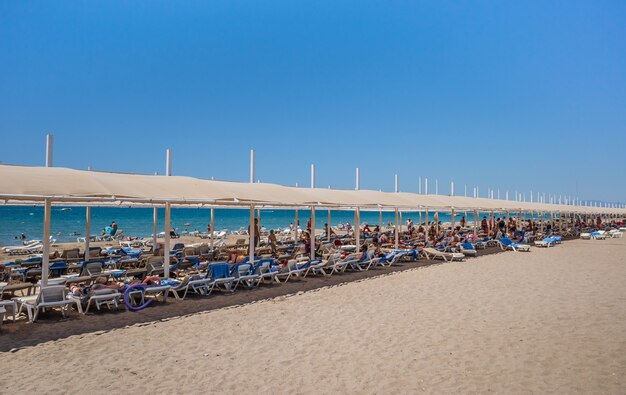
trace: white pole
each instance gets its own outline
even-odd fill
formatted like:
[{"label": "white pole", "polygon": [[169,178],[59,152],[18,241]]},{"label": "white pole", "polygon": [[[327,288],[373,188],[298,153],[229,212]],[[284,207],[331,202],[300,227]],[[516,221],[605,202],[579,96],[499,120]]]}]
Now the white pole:
[{"label": "white pole", "polygon": [[355,190],[360,190],[360,170],[357,166],[356,171],[356,179]]},{"label": "white pole", "polygon": [[422,178],[420,175],[419,179],[418,188],[418,193],[421,194],[422,194]]},{"label": "white pole", "polygon": [[464,197],[467,197],[467,184],[464,184]]},{"label": "white pole", "polygon": [[331,238],[331,211],[332,210],[328,209],[327,230],[326,228],[327,237],[327,241],[330,242]]},{"label": "white pole", "polygon": [[383,208],[379,207],[379,228],[382,233],[383,220],[382,222],[382,209]]},{"label": "white pole", "polygon": [[171,227],[170,220],[170,213],[171,205],[168,201],[165,205],[165,235],[163,252],[164,260],[164,277],[169,279],[170,247],[170,231]]},{"label": "white pole", "polygon": [[154,206],[153,213],[153,252],[154,252],[157,246],[157,241],[158,221],[158,208]]},{"label": "white pole", "polygon": [[355,225],[354,229],[355,231],[355,235],[356,253],[360,253],[360,217],[359,208],[357,207],[354,212],[354,219]]},{"label": "white pole", "polygon": [[254,206],[252,205],[250,206],[249,217],[249,222],[249,230],[250,228],[249,235],[249,263],[254,266],[255,244],[254,242],[255,238],[255,233],[256,229],[254,221]]},{"label": "white pole", "polygon": [[294,230],[294,247],[297,242],[298,238],[298,210],[296,207],[295,211],[295,215]]},{"label": "white pole", "polygon": [[86,209],[86,225],[85,230],[86,234],[85,241],[85,250],[84,261],[88,261],[90,258],[89,250],[90,248],[90,233],[91,211],[91,207],[87,206]]},{"label": "white pole", "polygon": [[315,259],[315,207],[311,205],[311,229],[310,240],[311,246],[310,259],[313,260]]},{"label": "white pole", "polygon": [[311,164],[311,188],[315,188],[315,165],[313,164]]},{"label": "white pole", "polygon": [[450,191],[450,195],[453,196],[455,195],[454,187],[454,183],[455,182],[451,181]]},{"label": "white pole", "polygon": [[395,191],[396,193],[399,192],[399,185],[398,174],[395,174]]},{"label": "white pole", "polygon": [[213,206],[210,210],[210,231],[211,229],[210,238],[210,246],[211,250],[213,249],[214,245],[214,236],[215,232],[214,223],[214,209]]},{"label": "white pole", "polygon": [[[170,238],[171,222],[170,224],[171,216],[171,203],[166,201],[165,206],[165,228],[164,251],[163,250],[164,258],[164,277],[169,279],[170,272],[169,268],[170,264]],[[172,172],[172,154],[169,148],[166,151],[166,175],[167,177],[171,176]]]},{"label": "white pole", "polygon": [[398,249],[399,247],[399,239],[398,220],[398,210],[396,207],[395,212],[395,226],[394,230],[395,236],[395,249]]},{"label": "white pole", "polygon": [[[85,241],[85,250],[84,261],[88,261],[90,258],[89,250],[90,248],[90,231],[91,211],[91,207],[87,206],[86,209],[86,226],[85,230],[86,234]],[[91,171],[91,167],[89,166],[87,171]]]},{"label": "white pole", "polygon": [[51,207],[51,203],[50,199],[44,199],[44,226],[43,237],[42,276],[42,286],[44,287],[48,285],[49,265],[50,243],[50,227]]},{"label": "white pole", "polygon": [[255,151],[256,150],[252,149],[250,151],[250,178],[249,182],[252,183],[254,183],[255,175]]},{"label": "white pole", "polygon": [[46,136],[46,167],[52,167],[53,165],[53,144],[54,140],[53,135],[49,134],[47,135]]},{"label": "white pole", "polygon": [[435,195],[438,195],[438,180],[436,177],[435,184]]},{"label": "white pole", "polygon": [[428,177],[426,177],[425,180],[425,194],[428,195]]}]

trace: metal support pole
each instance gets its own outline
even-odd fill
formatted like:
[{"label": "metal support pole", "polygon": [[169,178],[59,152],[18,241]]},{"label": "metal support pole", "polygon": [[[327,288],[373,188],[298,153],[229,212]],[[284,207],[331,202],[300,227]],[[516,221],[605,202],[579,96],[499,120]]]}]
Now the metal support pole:
[{"label": "metal support pole", "polygon": [[165,205],[165,230],[164,249],[163,253],[164,259],[164,277],[169,279],[170,253],[170,237],[171,225],[170,223],[171,205],[168,201]]},{"label": "metal support pole", "polygon": [[157,245],[157,241],[158,221],[158,208],[154,206],[153,213],[153,251],[155,251]]},{"label": "metal support pole", "polygon": [[249,182],[252,183],[254,183],[255,175],[255,151],[256,150],[252,149],[250,151],[250,178]]},{"label": "metal support pole", "polygon": [[311,205],[311,232],[310,236],[311,250],[310,258],[311,260],[315,259],[315,207]]},{"label": "metal support pole", "polygon": [[298,209],[295,209],[295,213],[294,232],[294,244],[297,243],[298,239]]},{"label": "metal support pole", "polygon": [[331,238],[331,211],[329,208],[327,215],[328,213],[327,223],[327,227],[326,231],[327,235],[327,241],[330,242]]},{"label": "metal support pole", "polygon": [[399,247],[399,240],[398,221],[398,210],[396,207],[395,212],[395,232],[394,230],[395,236],[395,248],[398,249]]},{"label": "metal support pole", "polygon": [[50,199],[44,199],[44,227],[43,231],[42,266],[42,276],[41,280],[42,284],[42,288],[48,285],[49,266],[50,244],[50,233],[51,211],[51,203]]},{"label": "metal support pole", "polygon": [[86,234],[85,241],[85,247],[84,261],[88,261],[90,258],[89,250],[90,248],[90,233],[91,211],[91,207],[87,206],[86,209],[86,225],[85,230]]},{"label": "metal support pole", "polygon": [[254,220],[255,219],[254,206],[251,204],[249,212],[249,249],[249,263],[254,266],[255,246],[255,236],[256,228]]},{"label": "metal support pole", "polygon": [[212,250],[214,246],[215,229],[214,224],[214,209],[213,206],[210,210],[210,232],[211,230],[210,237],[210,249]]},{"label": "metal support pole", "polygon": [[54,140],[53,135],[49,134],[47,135],[46,136],[46,167],[52,167],[53,159],[53,144]]},{"label": "metal support pole", "polygon": [[360,223],[359,208],[357,207],[354,212],[355,231],[355,235],[356,253],[360,253],[360,234],[361,232],[360,227]]},{"label": "metal support pole", "polygon": [[[170,269],[170,243],[171,221],[171,203],[167,202],[165,205],[165,225],[164,254],[164,277],[169,279]],[[171,176],[172,172],[172,154],[169,148],[166,151],[166,175],[167,177]]]}]

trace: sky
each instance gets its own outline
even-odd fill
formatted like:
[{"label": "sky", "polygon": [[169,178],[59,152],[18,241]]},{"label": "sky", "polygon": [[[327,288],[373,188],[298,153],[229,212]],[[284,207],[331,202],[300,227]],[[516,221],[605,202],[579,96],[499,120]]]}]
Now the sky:
[{"label": "sky", "polygon": [[419,177],[429,177],[431,193],[438,178],[440,194],[450,194],[450,180],[455,182],[457,195],[478,186],[483,197],[488,188],[516,191],[577,195],[582,198],[626,203],[626,183],[623,176],[626,141],[626,7],[625,1],[234,1],[104,1],[78,2],[0,2],[0,161],[6,164],[44,165],[46,133],[54,134],[54,166],[163,175],[166,147],[173,151],[173,174],[238,181],[249,179],[249,149],[257,150],[256,176],[261,182],[309,186],[311,163],[316,165],[317,186],[354,189],[356,166],[361,168],[361,188],[392,191],[397,173],[401,191],[417,192]]}]

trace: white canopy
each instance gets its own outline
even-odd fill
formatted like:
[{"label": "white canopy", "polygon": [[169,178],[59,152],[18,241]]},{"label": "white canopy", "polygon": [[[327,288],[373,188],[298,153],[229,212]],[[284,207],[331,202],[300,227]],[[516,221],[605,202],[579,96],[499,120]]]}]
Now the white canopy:
[{"label": "white canopy", "polygon": [[421,210],[425,209],[447,211],[451,209],[464,210],[561,212],[599,214],[626,214],[626,209],[533,203],[481,198],[471,198],[456,196],[428,195],[400,192],[384,192],[368,190],[346,190],[286,187],[274,184],[215,181],[182,176],[171,176],[145,175],[79,170],[55,167],[39,167],[0,165],[0,197],[6,204],[17,203],[41,203],[45,198],[57,203],[77,203],[95,205],[116,203],[131,204],[162,204],[166,202],[179,205],[242,206],[256,205],[263,206],[312,206],[346,208],[354,207],[384,209]]}]

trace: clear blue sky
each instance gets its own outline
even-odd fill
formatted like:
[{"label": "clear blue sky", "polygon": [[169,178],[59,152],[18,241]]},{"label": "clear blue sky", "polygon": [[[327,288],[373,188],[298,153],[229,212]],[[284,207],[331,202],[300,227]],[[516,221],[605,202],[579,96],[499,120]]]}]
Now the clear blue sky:
[{"label": "clear blue sky", "polygon": [[55,135],[55,166],[147,173],[163,172],[166,147],[174,149],[174,174],[245,181],[248,177],[250,147],[257,149],[257,176],[263,181],[291,185],[308,184],[310,162],[317,164],[318,186],[354,188],[354,167],[362,167],[362,188],[393,190],[393,173],[399,173],[401,190],[416,191],[419,175],[439,179],[441,193],[448,193],[451,178],[461,193],[463,184],[504,189],[574,194],[577,187],[581,198],[626,201],[624,176],[626,139],[626,1],[266,1],[119,2],[110,0],[82,2],[7,1],[0,3],[0,162],[20,164],[43,165],[46,132]]}]

